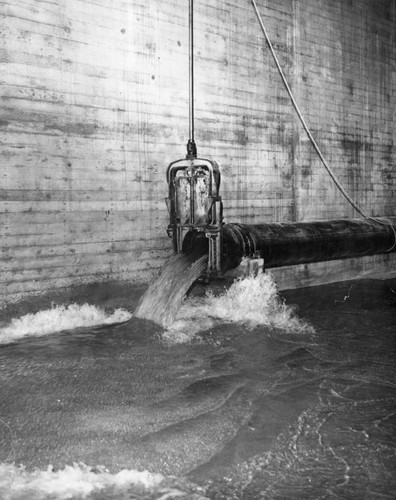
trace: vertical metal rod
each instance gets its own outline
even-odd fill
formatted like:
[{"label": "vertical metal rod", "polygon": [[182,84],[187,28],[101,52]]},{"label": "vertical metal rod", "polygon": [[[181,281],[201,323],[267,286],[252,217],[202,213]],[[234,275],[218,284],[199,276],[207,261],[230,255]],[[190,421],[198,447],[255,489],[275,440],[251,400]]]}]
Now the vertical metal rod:
[{"label": "vertical metal rod", "polygon": [[190,0],[189,3],[189,138],[191,142],[194,142],[194,51],[193,28],[193,0]]},{"label": "vertical metal rod", "polygon": [[189,0],[189,139],[187,145],[187,158],[197,158],[197,149],[195,144],[194,135],[194,51],[193,28],[193,0]]}]

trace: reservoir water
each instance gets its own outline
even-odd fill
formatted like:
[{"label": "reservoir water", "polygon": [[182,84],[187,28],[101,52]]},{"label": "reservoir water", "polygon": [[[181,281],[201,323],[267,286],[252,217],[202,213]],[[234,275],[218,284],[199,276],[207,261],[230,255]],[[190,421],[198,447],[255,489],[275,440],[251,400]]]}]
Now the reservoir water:
[{"label": "reservoir water", "polygon": [[[396,497],[396,332],[395,280],[361,280],[285,292],[281,301],[269,276],[245,279],[226,291],[205,296],[192,292],[166,327],[134,317],[126,321],[125,311],[107,315],[107,325],[100,314],[75,306],[73,323],[64,322],[65,308],[49,310],[39,319],[37,314],[0,330],[0,496],[2,500],[83,499],[241,499],[392,499]],[[55,333],[56,327],[43,328],[52,321],[65,331]]]}]

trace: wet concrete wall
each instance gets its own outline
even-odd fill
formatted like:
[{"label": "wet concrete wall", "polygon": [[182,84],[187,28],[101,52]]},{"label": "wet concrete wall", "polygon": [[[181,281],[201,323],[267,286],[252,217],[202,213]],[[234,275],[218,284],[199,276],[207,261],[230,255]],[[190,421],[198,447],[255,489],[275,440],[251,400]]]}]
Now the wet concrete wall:
[{"label": "wet concrete wall", "polygon": [[[169,162],[184,156],[188,133],[188,1],[182,0],[144,2],[136,0],[14,0],[0,3],[1,35],[1,166],[0,205],[1,249],[0,292],[2,300],[26,293],[75,284],[111,280],[148,280],[173,250],[164,230],[167,224],[165,171]],[[265,42],[250,1],[195,1],[196,138],[199,155],[214,158],[221,166],[225,222],[258,223],[262,222],[322,219],[357,216],[324,171],[296,117]],[[336,175],[368,215],[395,215],[395,110],[396,92],[395,3],[384,0],[258,0],[258,4],[278,57],[312,132]]]}]

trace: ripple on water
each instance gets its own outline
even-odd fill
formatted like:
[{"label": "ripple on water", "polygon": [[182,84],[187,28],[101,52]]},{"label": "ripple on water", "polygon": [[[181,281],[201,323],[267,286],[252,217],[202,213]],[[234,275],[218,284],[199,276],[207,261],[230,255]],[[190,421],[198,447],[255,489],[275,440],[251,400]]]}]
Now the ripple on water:
[{"label": "ripple on water", "polygon": [[[188,499],[199,498],[251,500],[257,498],[391,498],[396,488],[394,472],[396,454],[395,429],[394,338],[391,313],[373,309],[363,315],[357,314],[358,300],[353,303],[353,314],[348,313],[348,304],[342,304],[343,315],[337,315],[339,304],[328,300],[326,314],[321,311],[319,289],[311,291],[312,312],[305,310],[317,333],[305,335],[299,330],[286,332],[269,321],[231,320],[228,314],[216,314],[215,298],[208,296],[197,302],[184,301],[186,321],[200,323],[200,316],[208,318],[212,326],[188,344],[161,343],[155,335],[163,330],[153,323],[134,318],[122,326],[84,332],[61,334],[55,342],[24,341],[0,349],[0,354],[2,417],[7,426],[0,426],[1,449],[4,453],[0,477],[0,499],[18,491],[23,495],[11,500],[48,500],[48,489],[63,482],[64,495],[80,485],[82,489],[71,498],[84,497],[87,488],[96,485],[85,498],[99,500],[140,498],[158,499],[172,493]],[[139,485],[132,482],[133,471],[147,469],[161,476],[158,483]],[[9,463],[13,459],[30,465],[28,472]],[[104,464],[109,470],[95,466],[71,465],[74,461],[89,464]],[[48,463],[54,463],[60,470],[45,470]],[[262,308],[263,295],[257,295],[256,306]],[[300,293],[293,299],[303,305]],[[181,478],[188,473],[189,481]],[[121,486],[123,474],[126,482]]]}]

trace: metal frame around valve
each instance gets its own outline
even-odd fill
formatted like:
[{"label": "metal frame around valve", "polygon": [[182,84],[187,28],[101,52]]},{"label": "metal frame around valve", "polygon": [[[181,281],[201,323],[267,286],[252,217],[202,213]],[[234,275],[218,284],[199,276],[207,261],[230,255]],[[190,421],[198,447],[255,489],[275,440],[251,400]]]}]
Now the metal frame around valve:
[{"label": "metal frame around valve", "polygon": [[207,275],[213,277],[221,275],[221,259],[222,217],[222,203],[219,195],[220,179],[219,167],[215,161],[211,160],[193,157],[175,161],[169,164],[166,175],[169,189],[169,195],[166,201],[170,217],[170,223],[167,229],[167,233],[172,239],[175,252],[182,252],[184,236],[190,231],[203,232],[209,241]]}]

